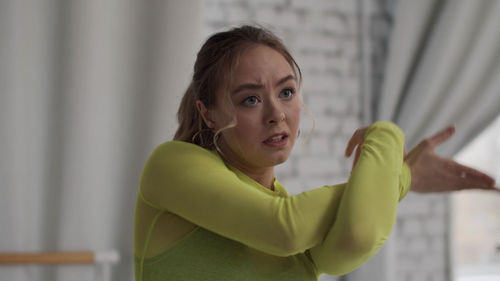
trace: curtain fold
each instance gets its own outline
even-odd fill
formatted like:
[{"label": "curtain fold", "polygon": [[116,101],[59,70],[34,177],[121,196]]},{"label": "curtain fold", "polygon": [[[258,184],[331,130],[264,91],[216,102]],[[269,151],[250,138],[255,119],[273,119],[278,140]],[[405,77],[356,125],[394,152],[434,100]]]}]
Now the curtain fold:
[{"label": "curtain fold", "polygon": [[[113,280],[133,280],[133,216],[140,173],[147,157],[156,145],[172,138],[176,125],[175,115],[180,97],[187,86],[197,50],[201,43],[203,12],[203,1],[155,1],[81,0],[73,1],[51,0],[13,0],[0,3],[0,151],[0,180],[2,193],[0,200],[0,251],[61,251],[117,249],[121,255],[121,262],[113,268]],[[1,267],[0,280],[95,280],[99,270],[84,266],[40,267],[33,266],[21,267]]]},{"label": "curtain fold", "polygon": [[[374,104],[375,120],[390,120],[396,122],[405,132],[408,148],[412,148],[421,140],[452,124],[457,125],[457,132],[451,139],[437,149],[440,155],[451,157],[477,135],[500,114],[500,11],[500,1],[490,0],[473,1],[463,0],[446,1],[440,0],[413,1],[409,0],[398,0],[396,4],[393,27],[388,44],[388,57],[381,90]],[[415,239],[397,224],[391,240],[402,240],[397,242],[389,242],[389,249],[383,249],[376,267],[388,269],[389,280],[400,280],[406,276],[438,276],[436,280],[447,280],[452,277],[450,254],[448,246],[449,229],[445,228],[444,233],[428,234],[427,240],[442,246],[428,250],[428,258],[443,267],[430,270],[419,259],[412,260],[413,256],[418,257],[419,253],[411,253],[410,249],[399,249],[390,244],[402,245]],[[446,195],[417,196],[410,194],[401,204],[401,212],[398,216],[398,222],[417,221],[425,225],[433,221],[449,227],[449,201]],[[420,215],[419,206],[432,206],[436,203],[442,211],[429,217]],[[384,280],[370,277],[370,274],[365,274],[366,278],[361,280]],[[413,264],[412,268],[404,268],[404,264]],[[372,274],[376,271],[372,266]]]},{"label": "curtain fold", "polygon": [[[377,119],[393,120],[401,126],[406,134],[409,147],[416,145],[419,140],[453,123],[457,125],[457,134],[439,151],[449,157],[454,153],[490,122],[500,111],[500,95],[495,81],[499,79],[497,69],[500,64],[498,59],[500,52],[499,42],[500,35],[497,31],[500,26],[500,2],[492,0],[474,1],[460,0],[462,1],[428,1],[420,2],[400,1],[389,48],[390,52],[384,85],[381,94],[380,102],[376,105]],[[420,17],[421,23],[404,27],[407,23],[404,16],[416,10],[435,15]],[[402,52],[409,41],[414,47]],[[489,100],[487,108],[481,105],[483,100]],[[427,23],[429,28],[413,28],[412,26],[424,27]],[[421,30],[426,30],[427,34],[419,34]],[[420,45],[422,50],[414,48]]]},{"label": "curtain fold", "polygon": [[441,5],[440,0],[404,1],[396,1],[394,15],[394,20],[388,42],[389,48],[385,71],[384,72],[381,91],[378,95],[379,99],[374,103],[375,107],[374,109],[375,113],[374,120],[394,120],[402,96],[404,95],[406,84],[410,77],[414,66],[417,62],[419,53],[422,52],[423,46],[430,28],[432,28],[432,23],[435,19]]}]

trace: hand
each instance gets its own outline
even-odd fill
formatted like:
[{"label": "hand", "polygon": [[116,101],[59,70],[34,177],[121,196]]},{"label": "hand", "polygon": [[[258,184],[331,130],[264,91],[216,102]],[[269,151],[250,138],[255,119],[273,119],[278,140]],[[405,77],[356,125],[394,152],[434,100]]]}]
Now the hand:
[{"label": "hand", "polygon": [[405,156],[405,161],[410,168],[411,172],[411,183],[410,190],[421,193],[440,192],[444,192],[471,189],[479,189],[500,191],[499,189],[494,187],[495,182],[494,179],[481,172],[466,166],[460,164],[450,159],[440,157],[434,151],[437,146],[447,140],[455,133],[455,126],[450,126],[444,130],[422,141]]},{"label": "hand", "polygon": [[350,157],[355,147],[357,149],[356,150],[352,166],[352,170],[354,168],[360,155],[360,150],[362,145],[364,141],[364,136],[366,131],[368,127],[362,127],[364,128],[357,129],[349,141],[345,151],[345,157]]}]

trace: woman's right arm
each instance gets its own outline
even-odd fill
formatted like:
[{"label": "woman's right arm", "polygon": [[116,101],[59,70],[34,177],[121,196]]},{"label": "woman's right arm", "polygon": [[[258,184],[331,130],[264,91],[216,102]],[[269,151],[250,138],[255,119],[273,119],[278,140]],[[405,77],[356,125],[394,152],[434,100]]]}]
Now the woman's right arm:
[{"label": "woman's right arm", "polygon": [[302,252],[319,244],[323,239],[333,223],[345,185],[327,186],[305,192],[295,196],[280,196],[263,187],[256,187],[255,181],[229,170],[222,160],[213,153],[196,145],[183,142],[173,141],[159,146],[149,158],[142,173],[140,191],[146,200],[160,208],[176,214],[193,223],[216,233],[270,254],[281,256],[287,256]]},{"label": "woman's right arm", "polygon": [[[221,235],[270,254],[281,256],[293,255],[324,244],[323,240],[331,235],[331,229],[335,224],[337,217],[344,221],[352,215],[345,212],[337,214],[340,206],[349,200],[353,203],[358,195],[363,201],[366,196],[351,187],[346,198],[347,184],[318,188],[290,197],[279,196],[264,188],[256,188],[255,182],[228,169],[222,160],[211,152],[192,144],[174,141],[166,143],[157,148],[147,162],[141,178],[141,191],[146,200],[161,208],[176,214],[193,223]],[[377,190],[379,182],[369,181],[359,182],[354,185],[366,185],[366,190]],[[387,152],[377,151],[383,155]],[[362,169],[356,173],[363,174]],[[389,147],[390,153],[394,149]]]}]

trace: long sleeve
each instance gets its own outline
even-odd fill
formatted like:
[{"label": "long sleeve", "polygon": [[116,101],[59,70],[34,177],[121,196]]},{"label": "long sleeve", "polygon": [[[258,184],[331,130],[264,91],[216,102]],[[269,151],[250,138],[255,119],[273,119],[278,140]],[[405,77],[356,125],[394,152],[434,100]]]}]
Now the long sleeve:
[{"label": "long sleeve", "polygon": [[217,154],[192,144],[174,141],[165,143],[156,149],[147,161],[141,177],[140,192],[144,199],[157,208],[173,213],[195,224],[218,234],[272,255],[287,256],[303,252],[321,242],[331,225],[343,190],[343,185],[322,187],[291,197],[278,189],[274,192],[260,185],[237,170],[227,166]]},{"label": "long sleeve", "polygon": [[367,130],[359,159],[352,173],[343,193],[335,222],[323,242],[309,251],[316,265],[319,272],[335,275],[345,274],[355,269],[372,257],[385,242],[392,230],[396,217],[397,205],[402,196],[406,195],[410,182],[410,172],[408,166],[403,163],[404,135],[394,124],[383,122],[376,122]]},{"label": "long sleeve", "polygon": [[[314,261],[319,264],[330,259],[329,254],[323,253],[322,249],[330,248],[331,252],[336,252],[339,245],[332,243],[339,235],[332,234],[342,228],[337,226],[338,221],[343,225],[352,220],[363,219],[363,211],[356,215],[347,213],[360,204],[353,198],[370,199],[374,190],[380,189],[380,193],[389,193],[390,201],[395,196],[396,203],[401,194],[405,193],[405,187],[398,189],[398,177],[401,170],[402,161],[395,151],[395,145],[399,145],[399,139],[395,143],[374,146],[375,152],[370,154],[363,152],[349,183],[315,189],[293,196],[288,196],[268,190],[238,171],[226,165],[215,153],[194,145],[182,142],[168,142],[158,147],[147,161],[141,178],[140,191],[143,197],[154,206],[171,212],[193,223],[216,233],[272,255],[287,256],[304,252],[312,248]],[[386,174],[396,178],[389,180],[393,191],[387,192],[379,187],[379,183],[368,180],[375,177],[379,179],[381,175],[373,175],[375,170],[369,165],[378,165],[371,160],[372,154],[378,157],[389,158],[393,166],[387,167],[392,171]],[[392,134],[400,129],[391,128],[386,130],[382,129],[391,125],[375,124],[372,131]],[[377,139],[372,133],[367,133],[367,142],[364,147]],[[395,204],[385,207],[395,212]],[[385,215],[386,211],[377,210],[381,215]],[[398,158],[400,168],[395,168]],[[369,190],[368,194],[364,194],[364,189]],[[368,224],[360,224],[367,228]],[[387,138],[380,141],[385,142]]]}]

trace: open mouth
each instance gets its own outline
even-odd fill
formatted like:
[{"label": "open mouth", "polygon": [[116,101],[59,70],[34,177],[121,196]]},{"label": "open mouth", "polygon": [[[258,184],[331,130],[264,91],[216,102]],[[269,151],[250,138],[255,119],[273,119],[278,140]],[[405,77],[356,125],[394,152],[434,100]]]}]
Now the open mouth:
[{"label": "open mouth", "polygon": [[271,137],[264,141],[264,143],[270,144],[274,144],[282,142],[288,138],[289,137],[285,134],[281,134],[279,135],[275,135]]}]

